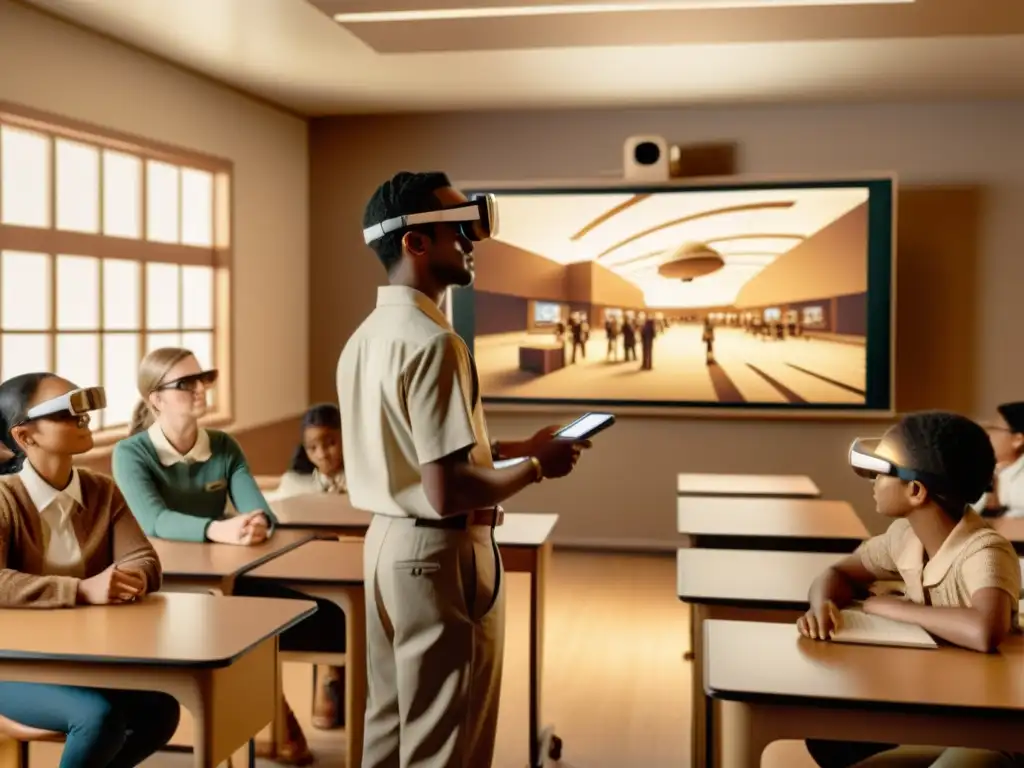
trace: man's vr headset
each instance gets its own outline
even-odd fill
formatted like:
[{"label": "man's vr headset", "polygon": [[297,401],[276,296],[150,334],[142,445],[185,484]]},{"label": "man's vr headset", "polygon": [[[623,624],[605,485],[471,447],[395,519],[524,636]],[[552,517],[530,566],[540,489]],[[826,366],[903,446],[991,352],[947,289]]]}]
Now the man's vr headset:
[{"label": "man's vr headset", "polygon": [[91,411],[101,410],[107,405],[104,387],[91,387],[73,390],[59,397],[43,402],[29,409],[24,420],[20,424],[44,418],[69,419],[77,419]]},{"label": "man's vr headset", "polygon": [[434,223],[449,223],[455,225],[462,236],[471,241],[477,242],[495,236],[498,229],[498,216],[495,195],[487,194],[476,195],[467,203],[461,205],[391,218],[363,230],[365,243],[369,244],[391,233],[416,225]]},{"label": "man's vr headset", "polygon": [[951,500],[958,495],[949,488],[947,483],[934,474],[898,465],[890,460],[877,455],[876,451],[881,438],[860,438],[853,441],[849,453],[850,466],[858,476],[872,480],[880,476],[890,476],[906,482],[918,482],[925,486],[932,495]]}]

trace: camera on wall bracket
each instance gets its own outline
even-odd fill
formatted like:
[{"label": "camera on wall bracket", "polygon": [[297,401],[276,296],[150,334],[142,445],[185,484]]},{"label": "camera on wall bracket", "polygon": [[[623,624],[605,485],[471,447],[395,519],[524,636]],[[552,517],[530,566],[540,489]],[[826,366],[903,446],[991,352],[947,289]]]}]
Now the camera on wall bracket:
[{"label": "camera on wall bracket", "polygon": [[646,181],[666,181],[671,178],[670,149],[668,143],[663,137],[650,135],[628,137],[624,144],[624,176],[625,180]]}]

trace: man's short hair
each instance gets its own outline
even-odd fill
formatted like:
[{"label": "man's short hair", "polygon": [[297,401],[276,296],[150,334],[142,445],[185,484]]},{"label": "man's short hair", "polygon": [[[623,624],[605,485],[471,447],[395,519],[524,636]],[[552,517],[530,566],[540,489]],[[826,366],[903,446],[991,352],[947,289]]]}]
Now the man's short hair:
[{"label": "man's short hair", "polygon": [[[436,210],[441,207],[435,193],[439,189],[452,186],[446,174],[439,172],[421,172],[417,173],[402,171],[380,185],[368,201],[364,212],[363,225],[365,229],[395,217]],[[401,260],[403,234],[409,230],[430,230],[429,225],[412,227],[391,232],[374,241],[370,245],[389,274]]]},{"label": "man's short hair", "polygon": [[906,453],[907,468],[929,473],[943,483],[943,488],[927,488],[934,500],[957,521],[962,518],[966,505],[977,501],[989,489],[995,470],[996,458],[988,435],[980,425],[961,415],[943,411],[926,411],[905,415],[893,429]]}]

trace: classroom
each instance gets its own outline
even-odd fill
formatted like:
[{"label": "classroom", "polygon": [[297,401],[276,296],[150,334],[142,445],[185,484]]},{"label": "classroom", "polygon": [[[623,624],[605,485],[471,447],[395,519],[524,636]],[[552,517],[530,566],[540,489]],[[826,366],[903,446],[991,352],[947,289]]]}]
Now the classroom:
[{"label": "classroom", "polygon": [[[65,754],[72,725],[30,724],[29,690],[117,690],[121,735],[153,766],[400,766],[372,756],[376,656],[385,581],[369,557],[381,519],[364,501],[392,482],[394,456],[368,438],[375,399],[354,389],[357,343],[386,306],[421,259],[412,223],[393,238],[367,205],[399,187],[399,172],[444,172],[431,197],[473,216],[450,227],[472,284],[449,280],[442,300],[415,316],[452,332],[478,390],[463,428],[491,437],[492,482],[511,489],[486,506],[492,543],[502,562],[496,717],[486,759],[410,758],[401,768],[601,768],[1024,765],[1024,639],[1017,622],[1024,560],[1024,374],[1017,309],[1024,280],[1024,7],[1017,1],[891,0],[433,0],[125,0],[0,0],[0,625],[0,768],[137,764],[135,759]],[[887,639],[817,642],[801,635],[827,587],[855,561],[873,583],[864,603],[1012,618],[960,644],[926,618],[886,623]],[[939,485],[966,493],[947,527],[1013,565],[964,604],[943,602],[971,573],[951,543],[935,552],[916,521],[950,506]],[[77,560],[108,574],[109,586],[49,570],[57,523],[74,540],[65,499],[84,507],[103,492],[112,504],[95,512],[114,544],[79,531]],[[963,437],[938,471],[913,466],[911,433],[939,411]],[[615,416],[569,456],[545,430],[593,412]],[[38,465],[59,428],[91,442],[53,460],[72,481],[59,492]],[[819,744],[887,744],[862,761],[822,758]],[[905,549],[875,568],[883,534],[908,520]],[[153,490],[217,498],[217,510],[179,508]],[[331,480],[316,467],[330,444],[345,464]],[[440,518],[426,471],[414,502]],[[195,444],[178,447],[167,427],[195,393],[179,420]],[[401,244],[401,267],[382,269],[384,242]],[[14,393],[3,388],[29,372],[53,372]],[[41,515],[15,523],[22,498]],[[47,585],[21,588],[18,580],[42,572]],[[853,633],[868,609],[842,615]],[[888,584],[916,566],[917,584]],[[202,475],[220,461],[228,475]]]}]

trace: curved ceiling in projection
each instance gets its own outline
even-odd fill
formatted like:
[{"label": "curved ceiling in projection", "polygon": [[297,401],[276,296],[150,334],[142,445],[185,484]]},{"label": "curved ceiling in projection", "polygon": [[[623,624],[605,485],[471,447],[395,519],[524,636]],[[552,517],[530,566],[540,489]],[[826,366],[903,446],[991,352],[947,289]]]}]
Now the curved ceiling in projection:
[{"label": "curved ceiling in projection", "polygon": [[[731,305],[746,282],[783,255],[868,200],[868,191],[862,187],[838,188],[694,191],[684,190],[642,194],[615,191],[584,194],[499,194],[500,225],[496,239],[564,265],[592,260],[641,288],[648,306],[681,308]],[[688,282],[662,277],[658,269],[687,245],[708,246],[723,257],[723,268]]]}]

